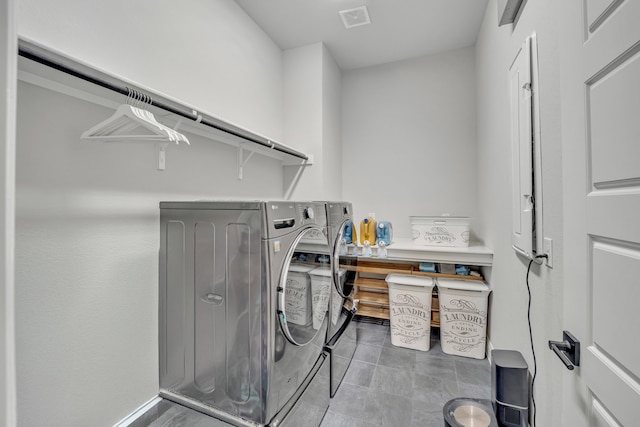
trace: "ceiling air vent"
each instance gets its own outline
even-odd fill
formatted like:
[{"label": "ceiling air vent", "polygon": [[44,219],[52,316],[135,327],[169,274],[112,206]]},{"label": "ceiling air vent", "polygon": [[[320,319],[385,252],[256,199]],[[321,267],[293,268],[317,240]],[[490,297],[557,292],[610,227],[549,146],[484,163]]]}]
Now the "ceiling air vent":
[{"label": "ceiling air vent", "polygon": [[348,29],[368,24],[372,23],[371,22],[368,11],[366,6],[361,6],[361,7],[345,10],[339,12],[345,27]]},{"label": "ceiling air vent", "polygon": [[523,0],[497,0],[499,26],[513,23],[522,5]]}]

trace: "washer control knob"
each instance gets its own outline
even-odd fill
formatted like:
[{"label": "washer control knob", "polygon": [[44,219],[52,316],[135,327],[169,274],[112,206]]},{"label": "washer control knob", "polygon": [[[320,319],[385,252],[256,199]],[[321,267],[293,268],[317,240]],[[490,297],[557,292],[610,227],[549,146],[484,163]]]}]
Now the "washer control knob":
[{"label": "washer control knob", "polygon": [[313,208],[309,207],[303,210],[303,217],[306,219],[314,219],[315,214],[314,213]]}]

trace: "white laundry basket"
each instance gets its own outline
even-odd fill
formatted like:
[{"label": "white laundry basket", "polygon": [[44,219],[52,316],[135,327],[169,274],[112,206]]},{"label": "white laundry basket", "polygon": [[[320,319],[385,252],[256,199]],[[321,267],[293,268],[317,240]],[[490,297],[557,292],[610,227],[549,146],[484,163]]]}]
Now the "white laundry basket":
[{"label": "white laundry basket", "polygon": [[309,273],[311,280],[313,316],[313,328],[317,330],[321,327],[328,310],[331,288],[331,269],[327,267],[314,268]]},{"label": "white laundry basket", "polygon": [[392,273],[386,276],[386,280],[389,290],[390,319],[391,327],[391,343],[395,346],[404,347],[427,352],[430,348],[430,335],[432,290],[434,286],[434,278]]},{"label": "white laundry basket", "polygon": [[438,278],[437,282],[440,311],[440,339],[443,352],[448,354],[478,359],[484,359],[486,354],[486,336],[488,301],[488,296],[491,291],[485,282],[478,280],[452,279]]},{"label": "white laundry basket", "polygon": [[294,324],[301,325],[307,325],[312,316],[312,300],[311,279],[308,273],[315,268],[310,266],[295,264],[291,264],[288,270],[285,295],[285,302],[287,309],[287,321]]},{"label": "white laundry basket", "polygon": [[[310,274],[312,278],[312,286],[314,298],[314,313],[318,313],[318,317],[315,321],[314,328],[321,325],[323,318],[320,313],[323,307],[327,309],[329,302],[323,299],[329,296],[329,291],[331,295],[330,301],[331,303],[331,324],[336,325],[341,312],[341,308],[343,303],[343,299],[338,292],[332,282],[332,273],[330,268],[315,268]],[[338,274],[341,281],[340,287],[344,284],[346,269],[339,269]]]}]

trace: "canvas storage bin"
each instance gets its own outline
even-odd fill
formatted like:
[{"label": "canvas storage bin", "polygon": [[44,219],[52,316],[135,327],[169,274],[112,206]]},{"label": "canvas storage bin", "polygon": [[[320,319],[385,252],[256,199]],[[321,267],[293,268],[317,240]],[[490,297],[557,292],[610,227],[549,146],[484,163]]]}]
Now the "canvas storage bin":
[{"label": "canvas storage bin", "polygon": [[434,279],[430,277],[391,273],[385,279],[388,285],[389,293],[390,326],[391,330],[391,345],[423,351],[428,351],[430,347],[430,338],[432,291],[434,286]]},{"label": "canvas storage bin", "polygon": [[285,301],[287,312],[287,321],[294,324],[301,325],[306,325],[311,320],[312,312],[312,300],[311,279],[308,273],[315,268],[305,265],[291,264],[288,271],[286,284],[285,297]]},{"label": "canvas storage bin", "polygon": [[416,245],[427,246],[466,247],[469,245],[469,236],[470,218],[466,217],[432,216],[411,216],[410,220],[413,243]]},{"label": "canvas storage bin", "polygon": [[484,359],[486,354],[486,338],[488,297],[491,290],[484,281],[476,280],[452,279],[438,278],[437,282],[440,311],[440,339],[443,352],[448,354],[478,359]]}]

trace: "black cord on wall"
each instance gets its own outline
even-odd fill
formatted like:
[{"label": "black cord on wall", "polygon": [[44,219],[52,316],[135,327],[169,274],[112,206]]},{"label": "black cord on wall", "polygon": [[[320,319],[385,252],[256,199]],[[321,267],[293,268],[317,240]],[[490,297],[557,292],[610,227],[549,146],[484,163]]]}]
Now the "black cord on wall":
[{"label": "black cord on wall", "polygon": [[532,427],[536,427],[536,406],[534,390],[534,386],[537,373],[537,363],[534,345],[531,321],[531,301],[532,303],[531,292],[529,282],[529,275],[533,262],[537,259],[546,259],[549,257],[545,254],[536,256],[530,261],[528,266],[526,278],[526,283],[528,294],[528,310],[527,315],[529,332],[530,342],[534,365],[531,386],[532,412]]}]

